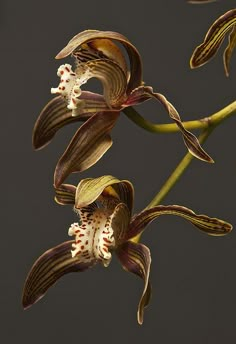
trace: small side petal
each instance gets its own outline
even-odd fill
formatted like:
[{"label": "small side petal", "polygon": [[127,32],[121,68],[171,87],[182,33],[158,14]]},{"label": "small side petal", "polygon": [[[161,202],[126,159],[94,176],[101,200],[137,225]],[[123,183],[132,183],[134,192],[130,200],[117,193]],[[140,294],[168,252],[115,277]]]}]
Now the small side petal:
[{"label": "small side petal", "polygon": [[32,137],[33,147],[36,149],[40,149],[46,146],[50,142],[57,132],[61,128],[71,123],[88,120],[87,119],[96,112],[109,110],[103,96],[90,92],[83,91],[80,97],[80,105],[77,111],[77,116],[72,116],[72,112],[67,107],[68,104],[64,98],[60,96],[54,98],[44,107],[39,116],[35,124]]},{"label": "small side petal", "polygon": [[142,295],[138,306],[137,319],[140,326],[143,322],[144,309],[148,304],[150,300],[151,294],[151,286],[149,280],[150,267],[151,263],[151,258],[150,251],[144,244],[129,242],[124,243],[117,251],[117,255],[124,269],[135,274],[144,280],[144,287]]},{"label": "small side petal", "polygon": [[236,24],[236,9],[232,9],[221,16],[214,22],[208,31],[205,37],[204,42],[195,49],[190,60],[190,67],[193,68],[199,67],[203,65],[209,61],[216,54],[229,30]]},{"label": "small side petal", "polygon": [[26,279],[23,291],[23,295],[22,302],[24,308],[27,309],[42,298],[50,287],[58,281],[62,276],[71,272],[81,272],[87,269],[96,262],[91,262],[86,264],[79,261],[76,257],[72,259],[71,250],[71,246],[74,241],[67,241],[47,251],[41,256],[37,260],[32,267]]},{"label": "small side petal", "polygon": [[54,198],[57,203],[61,205],[66,205],[70,204],[74,205],[75,201],[76,186],[68,184],[63,184],[59,186],[61,187],[55,188],[55,198]]},{"label": "small side petal", "polygon": [[229,42],[227,47],[224,52],[223,59],[225,71],[226,76],[229,76],[229,65],[234,48],[235,50],[236,44],[236,26],[235,24],[229,36]]},{"label": "small side petal", "polygon": [[66,150],[58,162],[55,170],[54,179],[54,183],[56,187],[60,186],[69,174],[76,172],[80,172],[85,170],[96,163],[112,145],[112,141],[109,134],[115,123],[119,115],[119,112],[106,112],[102,113],[97,113],[85,122],[77,131]]},{"label": "small side petal", "polygon": [[150,223],[157,218],[162,215],[174,215],[182,217],[190,222],[199,229],[209,235],[216,236],[222,236],[228,234],[232,229],[232,225],[224,221],[217,218],[212,218],[205,215],[197,215],[191,210],[185,207],[177,205],[172,205],[164,206],[160,205],[143,211],[134,217],[131,222],[129,231],[126,240],[130,239],[136,236],[142,232],[146,227]]},{"label": "small side petal", "polygon": [[197,158],[206,162],[213,163],[213,159],[207,154],[201,146],[196,136],[184,128],[180,116],[177,111],[174,107],[162,94],[153,92],[152,87],[146,86],[141,86],[133,91],[126,102],[125,106],[129,106],[141,103],[151,98],[153,98],[160,102],[164,107],[168,113],[171,119],[174,121],[181,131],[184,142],[190,153]]}]

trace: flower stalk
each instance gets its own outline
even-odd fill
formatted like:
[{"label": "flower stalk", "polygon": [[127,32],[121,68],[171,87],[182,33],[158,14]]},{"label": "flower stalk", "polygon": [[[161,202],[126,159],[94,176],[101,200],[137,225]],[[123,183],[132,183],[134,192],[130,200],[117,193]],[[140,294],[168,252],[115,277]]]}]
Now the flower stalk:
[{"label": "flower stalk", "polygon": [[[207,117],[195,120],[189,121],[183,121],[182,123],[187,130],[203,129],[207,129],[209,127],[209,123],[214,127],[220,124],[225,120],[230,117],[236,114],[236,101],[234,101],[228,105],[224,108],[213,114]],[[140,127],[150,132],[155,133],[174,133],[179,131],[178,127],[175,123],[161,124],[155,124],[143,118],[137,111],[137,110],[132,107],[129,107],[122,110],[129,119]]]}]

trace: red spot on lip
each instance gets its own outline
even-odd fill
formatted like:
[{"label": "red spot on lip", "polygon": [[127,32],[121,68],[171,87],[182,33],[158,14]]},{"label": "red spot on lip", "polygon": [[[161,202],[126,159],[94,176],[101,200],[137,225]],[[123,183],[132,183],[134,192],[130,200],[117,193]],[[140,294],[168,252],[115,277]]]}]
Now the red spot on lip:
[{"label": "red spot on lip", "polygon": [[109,244],[110,243],[112,242],[108,239],[106,238],[103,238],[104,241]]},{"label": "red spot on lip", "polygon": [[85,234],[80,234],[79,237],[83,237],[84,235]]},{"label": "red spot on lip", "polygon": [[104,245],[103,250],[106,252],[108,252],[108,248],[105,246]]},{"label": "red spot on lip", "polygon": [[77,244],[82,242],[80,241],[82,240],[77,240],[76,242]]},{"label": "red spot on lip", "polygon": [[88,245],[88,239],[85,243],[85,245]]},{"label": "red spot on lip", "polygon": [[60,74],[63,75],[64,73],[64,71],[60,71]]},{"label": "red spot on lip", "polygon": [[65,67],[66,71],[69,72],[70,72],[70,69],[67,67]]},{"label": "red spot on lip", "polygon": [[63,85],[62,90],[65,90],[65,87]]},{"label": "red spot on lip", "polygon": [[81,250],[85,249],[84,248],[83,244],[81,247]]}]

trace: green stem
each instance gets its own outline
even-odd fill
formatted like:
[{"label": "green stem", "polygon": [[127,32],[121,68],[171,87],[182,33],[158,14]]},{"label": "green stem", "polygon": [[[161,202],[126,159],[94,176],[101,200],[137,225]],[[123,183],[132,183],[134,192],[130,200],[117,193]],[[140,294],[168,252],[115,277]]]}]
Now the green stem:
[{"label": "green stem", "polygon": [[[181,176],[194,158],[192,154],[191,153],[187,153],[178,165],[164,184],[160,190],[147,207],[148,208],[150,208],[157,205],[161,203],[161,202],[164,198],[169,192],[176,183]],[[211,133],[214,130],[215,126],[210,126],[201,133],[199,137],[199,141],[201,144],[204,143]]]},{"label": "green stem", "polygon": [[[198,129],[207,129],[209,125],[209,120],[212,125],[216,126],[217,125],[232,115],[236,114],[236,100],[224,108],[208,117],[197,120],[182,122],[184,126],[187,130]],[[128,118],[136,124],[146,130],[153,133],[171,133],[179,131],[178,127],[175,123],[165,124],[155,124],[145,119],[132,107],[128,107],[122,110]]]}]

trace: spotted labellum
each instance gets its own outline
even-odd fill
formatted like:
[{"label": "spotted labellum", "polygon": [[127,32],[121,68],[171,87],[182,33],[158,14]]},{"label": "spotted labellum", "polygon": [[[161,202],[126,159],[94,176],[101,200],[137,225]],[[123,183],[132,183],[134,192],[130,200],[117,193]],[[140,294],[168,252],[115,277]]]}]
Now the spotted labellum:
[{"label": "spotted labellum", "polygon": [[[152,99],[156,100],[162,104],[172,120],[176,123],[183,137],[184,142],[188,149],[195,157],[208,162],[213,162],[210,156],[203,150],[195,136],[184,128],[177,110],[162,94],[153,92],[152,87],[145,85],[143,81],[141,56],[135,46],[125,37],[118,33],[109,31],[87,30],[73,37],[62,51],[55,57],[62,60],[72,54],[75,67],[67,63],[60,66],[57,73],[60,79],[58,87],[51,88],[51,92],[57,95],[44,108],[36,122],[33,132],[33,144],[35,149],[39,149],[47,145],[59,129],[70,123],[77,122],[84,122],[78,129],[64,153],[59,160],[56,167],[54,177],[54,184],[58,187],[71,173],[84,171],[97,162],[112,145],[110,134],[122,110]],[[103,95],[81,89],[90,78],[96,78],[103,84]],[[127,54],[127,60],[122,49],[117,43],[123,47]]]},{"label": "spotted labellum", "polygon": [[174,215],[182,217],[206,234],[216,236],[221,236],[230,232],[232,228],[230,224],[216,218],[211,218],[205,215],[198,215],[188,208],[179,205],[157,206],[144,210],[132,217],[134,192],[132,184],[126,180],[121,181],[112,176],[104,176],[94,179],[85,179],[80,182],[77,187],[65,183],[55,189],[56,194],[55,198],[56,202],[62,205],[72,205],[79,217],[79,222],[71,224],[68,233],[75,240],[67,241],[47,251],[37,259],[26,278],[22,300],[24,308],[28,308],[41,299],[50,287],[64,275],[73,272],[82,272],[99,263],[108,268],[113,253],[115,253],[123,268],[141,278],[144,283],[143,291],[139,302],[137,315],[138,323],[142,325],[144,309],[148,304],[151,296],[151,285],[149,279],[151,260],[150,249],[136,240],[137,236],[145,230],[152,221],[162,215]]}]

